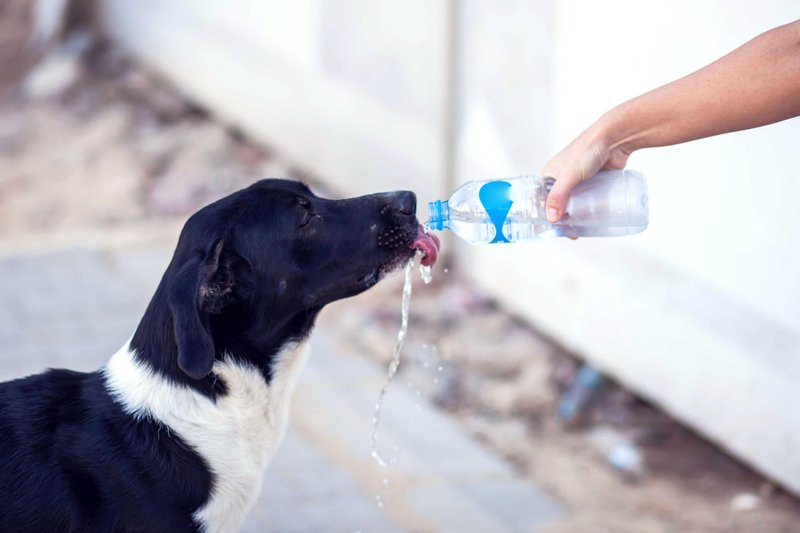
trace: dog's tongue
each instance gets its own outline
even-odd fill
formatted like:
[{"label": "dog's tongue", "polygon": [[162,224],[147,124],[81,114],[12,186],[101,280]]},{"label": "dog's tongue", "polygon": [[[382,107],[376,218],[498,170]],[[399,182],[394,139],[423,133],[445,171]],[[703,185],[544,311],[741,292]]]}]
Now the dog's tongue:
[{"label": "dog's tongue", "polygon": [[411,247],[423,251],[423,256],[420,261],[423,266],[432,266],[436,261],[439,253],[440,241],[436,236],[425,233],[423,226],[419,225],[418,236],[411,246]]}]

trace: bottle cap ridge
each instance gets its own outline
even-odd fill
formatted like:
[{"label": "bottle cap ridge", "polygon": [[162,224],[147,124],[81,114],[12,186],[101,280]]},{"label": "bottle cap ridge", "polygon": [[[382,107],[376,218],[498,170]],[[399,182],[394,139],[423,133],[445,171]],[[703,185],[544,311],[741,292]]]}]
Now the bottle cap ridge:
[{"label": "bottle cap ridge", "polygon": [[429,210],[429,220],[426,226],[430,229],[437,230],[441,230],[449,228],[449,206],[447,201],[437,200],[428,204]]}]

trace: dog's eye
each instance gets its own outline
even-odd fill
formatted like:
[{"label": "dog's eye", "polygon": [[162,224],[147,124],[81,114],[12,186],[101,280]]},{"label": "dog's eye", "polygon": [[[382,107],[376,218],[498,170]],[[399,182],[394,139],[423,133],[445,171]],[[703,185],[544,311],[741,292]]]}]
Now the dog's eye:
[{"label": "dog's eye", "polygon": [[317,214],[312,211],[310,203],[307,199],[303,198],[298,198],[297,204],[300,211],[300,216],[299,227],[301,228],[306,226],[315,220],[322,218]]},{"label": "dog's eye", "polygon": [[312,213],[307,210],[303,209],[301,215],[300,224],[299,222],[299,227],[304,227],[308,225],[312,220],[314,216]]}]

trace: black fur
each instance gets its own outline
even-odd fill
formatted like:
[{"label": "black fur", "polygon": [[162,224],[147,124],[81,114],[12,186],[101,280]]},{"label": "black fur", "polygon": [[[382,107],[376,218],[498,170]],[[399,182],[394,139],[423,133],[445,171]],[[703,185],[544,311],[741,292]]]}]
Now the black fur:
[{"label": "black fur", "polygon": [[[172,259],[132,339],[131,346],[138,358],[171,381],[187,385],[214,399],[226,393],[224,381],[211,373],[213,362],[224,354],[243,359],[260,369],[269,383],[274,356],[285,343],[307,337],[320,310],[328,303],[360,293],[375,284],[383,274],[405,262],[413,253],[411,246],[417,234],[414,194],[405,191],[343,200],[319,199],[300,183],[282,180],[264,180],[201,209],[187,221]],[[0,384],[0,531],[121,531],[192,531],[198,529],[190,515],[206,502],[214,481],[204,460],[176,435],[150,419],[137,420],[122,411],[106,390],[102,372],[82,373],[52,369],[45,373]]]}]

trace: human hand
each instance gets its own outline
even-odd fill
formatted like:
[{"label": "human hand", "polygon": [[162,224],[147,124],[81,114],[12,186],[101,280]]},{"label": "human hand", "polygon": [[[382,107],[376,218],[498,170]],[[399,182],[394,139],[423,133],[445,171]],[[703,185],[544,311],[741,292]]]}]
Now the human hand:
[{"label": "human hand", "polygon": [[614,146],[608,141],[609,137],[604,130],[603,119],[585,131],[547,162],[541,174],[556,180],[547,198],[546,215],[549,222],[553,223],[558,221],[564,214],[570,193],[575,186],[604,169],[621,169],[625,167],[630,153],[620,146]]},{"label": "human hand", "polygon": [[556,180],[548,197],[546,213],[549,222],[556,222],[563,216],[572,188],[603,169],[623,169],[633,150],[671,145],[711,136],[770,124],[800,115],[800,19],[763,33],[720,59],[691,74],[623,103],[610,111],[550,160],[543,169],[542,175]]}]

